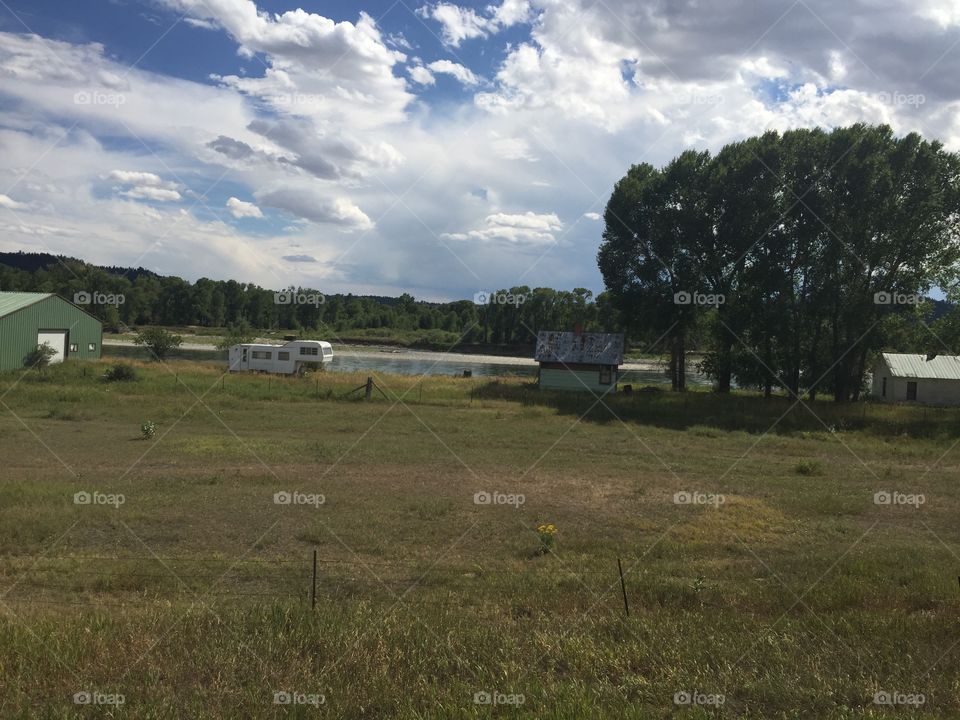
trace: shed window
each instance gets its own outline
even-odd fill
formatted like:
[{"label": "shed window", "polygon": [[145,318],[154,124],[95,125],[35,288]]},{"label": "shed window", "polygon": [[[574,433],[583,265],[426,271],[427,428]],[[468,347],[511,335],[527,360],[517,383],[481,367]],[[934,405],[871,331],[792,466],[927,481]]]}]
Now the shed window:
[{"label": "shed window", "polygon": [[887,379],[888,378],[884,377],[882,378],[882,382],[881,393],[882,397],[886,397],[887,393]]},{"label": "shed window", "polygon": [[287,351],[278,351],[278,360],[283,361],[289,361],[290,357],[290,353]]},{"label": "shed window", "polygon": [[907,401],[917,401],[917,382],[907,382],[906,397]]},{"label": "shed window", "polygon": [[93,352],[96,350],[96,344],[94,343],[88,343],[88,351]]},{"label": "shed window", "polygon": [[74,343],[71,343],[69,347],[69,351],[72,352],[78,352],[78,348],[79,348],[78,344]]},{"label": "shed window", "polygon": [[612,371],[610,366],[606,365],[601,367],[599,374],[599,383],[602,385],[610,385],[612,381]]}]

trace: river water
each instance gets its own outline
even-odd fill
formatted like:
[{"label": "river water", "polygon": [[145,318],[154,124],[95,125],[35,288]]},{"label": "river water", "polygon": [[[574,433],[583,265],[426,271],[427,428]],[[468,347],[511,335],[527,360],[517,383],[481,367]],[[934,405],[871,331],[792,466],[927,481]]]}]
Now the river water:
[{"label": "river water", "polygon": [[[524,360],[494,356],[404,350],[399,352],[359,351],[361,352],[335,351],[334,358],[325,368],[331,372],[366,372],[420,376],[461,376],[468,370],[475,377],[515,376],[535,378],[537,374],[537,364],[531,360]],[[663,370],[649,364],[629,364],[621,369],[620,382],[639,386],[665,383],[668,379]],[[222,351],[182,347],[169,355],[170,359],[182,359],[226,365],[226,353]],[[144,349],[124,344],[104,343],[103,357],[148,359]],[[691,370],[687,378],[690,385],[710,385],[709,379]]]}]

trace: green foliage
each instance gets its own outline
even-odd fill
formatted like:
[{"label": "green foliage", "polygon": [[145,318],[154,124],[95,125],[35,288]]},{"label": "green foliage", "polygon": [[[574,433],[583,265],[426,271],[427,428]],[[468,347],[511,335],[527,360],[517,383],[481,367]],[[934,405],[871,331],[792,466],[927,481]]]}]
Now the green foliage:
[{"label": "green foliage", "polygon": [[241,319],[237,322],[229,325],[223,338],[216,346],[219,350],[226,350],[234,345],[254,342],[256,338],[256,333],[246,320]]},{"label": "green foliage", "polygon": [[155,435],[156,431],[156,424],[148,419],[141,424],[141,435],[144,440],[152,439]]},{"label": "green foliage", "polygon": [[137,333],[134,339],[134,343],[139,346],[143,346],[147,348],[153,359],[160,361],[172,350],[178,347],[182,344],[182,337],[174,334],[162,328],[145,328]]},{"label": "green foliage", "polygon": [[127,382],[137,380],[137,374],[135,369],[130,365],[123,363],[117,363],[109,367],[105,372],[103,376],[104,381],[109,382]]},{"label": "green foliage", "polygon": [[[818,129],[771,132],[723,147],[716,155],[687,151],[659,170],[645,164],[632,167],[616,185],[605,210],[605,227],[598,260],[610,297],[635,335],[664,342],[670,353],[673,388],[685,389],[685,353],[691,343],[707,352],[700,365],[725,393],[736,383],[769,393],[782,388],[792,395],[828,393],[838,402],[858,399],[870,361],[884,348],[899,347],[916,353],[943,346],[923,327],[933,309],[918,302],[933,287],[955,287],[960,259],[960,157],[912,133],[898,138],[889,127],[858,125],[826,132]],[[723,298],[722,302],[678,302],[676,298],[693,293]],[[956,316],[940,323],[945,336],[958,337]]]},{"label": "green foliage", "polygon": [[32,368],[38,371],[45,369],[49,365],[52,358],[56,354],[56,350],[47,343],[42,343],[29,353],[24,360],[24,367]]}]

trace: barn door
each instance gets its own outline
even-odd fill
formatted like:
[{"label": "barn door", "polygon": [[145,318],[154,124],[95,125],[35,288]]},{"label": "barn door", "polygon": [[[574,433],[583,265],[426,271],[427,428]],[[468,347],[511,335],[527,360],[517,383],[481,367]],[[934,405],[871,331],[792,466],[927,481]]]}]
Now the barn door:
[{"label": "barn door", "polygon": [[63,361],[67,353],[67,331],[53,330],[39,330],[37,336],[37,346],[47,344],[54,349],[55,353],[50,359],[50,363],[58,363]]}]

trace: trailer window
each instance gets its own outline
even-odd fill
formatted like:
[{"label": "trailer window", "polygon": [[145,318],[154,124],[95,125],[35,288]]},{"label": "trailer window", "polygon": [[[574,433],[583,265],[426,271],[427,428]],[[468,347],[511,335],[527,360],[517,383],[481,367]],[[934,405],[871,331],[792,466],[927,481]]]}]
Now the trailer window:
[{"label": "trailer window", "polygon": [[272,359],[272,351],[252,351],[252,359],[263,359],[268,360]]},{"label": "trailer window", "polygon": [[312,356],[318,355],[318,348],[316,347],[300,346],[300,355],[314,355]]},{"label": "trailer window", "polygon": [[278,360],[283,361],[289,361],[290,357],[290,353],[286,351],[279,351],[278,354]]}]

